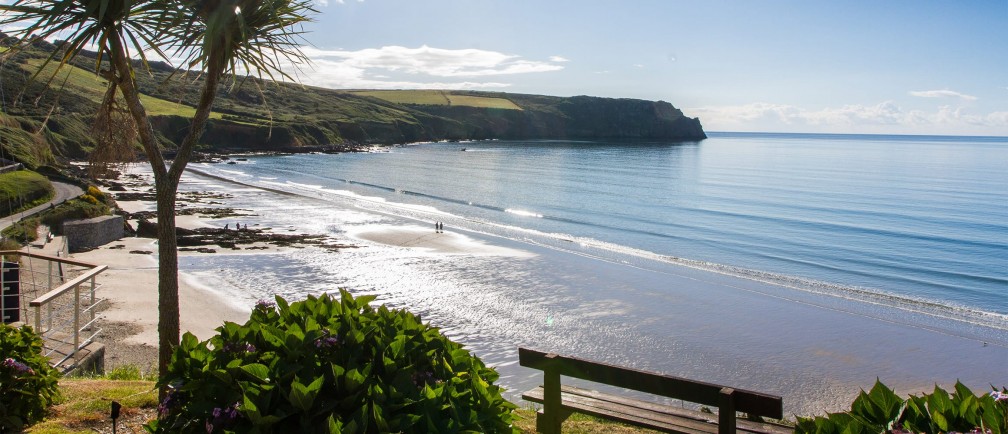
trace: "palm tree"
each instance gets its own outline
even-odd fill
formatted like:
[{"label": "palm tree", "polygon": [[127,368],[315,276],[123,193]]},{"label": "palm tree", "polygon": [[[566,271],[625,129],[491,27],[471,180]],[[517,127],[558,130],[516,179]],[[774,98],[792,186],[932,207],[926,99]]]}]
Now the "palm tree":
[{"label": "palm tree", "polygon": [[[0,27],[21,27],[13,36],[21,36],[23,47],[38,39],[63,39],[49,61],[63,67],[85,49],[98,49],[93,72],[107,78],[109,87],[97,119],[112,127],[104,137],[120,143],[105,159],[119,158],[124,143],[131,153],[134,138],[138,138],[153,171],[156,193],[159,251],[159,374],[164,374],[173,350],[179,343],[178,263],[175,216],[175,199],[180,178],[206,125],[220,81],[243,74],[252,74],[261,79],[292,78],[280,68],[286,64],[307,61],[299,48],[300,27],[314,10],[309,0],[16,0],[11,4],[0,4]],[[136,87],[134,55],[146,71],[148,50],[166,59],[184,58],[183,68],[194,71],[202,77],[201,95],[188,131],[171,165],[167,166]],[[106,139],[98,145],[110,146]]]}]

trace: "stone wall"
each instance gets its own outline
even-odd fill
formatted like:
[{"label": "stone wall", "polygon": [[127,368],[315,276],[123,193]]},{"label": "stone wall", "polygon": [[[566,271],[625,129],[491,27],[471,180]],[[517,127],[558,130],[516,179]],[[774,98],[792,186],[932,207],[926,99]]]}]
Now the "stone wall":
[{"label": "stone wall", "polygon": [[88,219],[67,221],[63,223],[63,232],[67,240],[68,248],[71,253],[83,251],[103,245],[122,238],[124,234],[124,224],[122,216],[110,215]]}]

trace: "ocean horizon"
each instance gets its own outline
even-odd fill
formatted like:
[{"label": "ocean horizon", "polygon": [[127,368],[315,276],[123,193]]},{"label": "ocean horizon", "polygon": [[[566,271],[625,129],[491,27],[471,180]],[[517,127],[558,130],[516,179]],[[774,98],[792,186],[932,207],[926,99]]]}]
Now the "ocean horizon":
[{"label": "ocean horizon", "polygon": [[[877,377],[890,384],[915,390],[960,379],[974,387],[1008,383],[1008,369],[999,364],[1008,354],[1008,195],[1001,186],[1007,185],[1008,138],[985,138],[713,132],[707,140],[683,143],[512,141],[414,144],[364,154],[252,156],[235,164],[193,164],[183,189],[227,191],[234,196],[228,205],[253,212],[243,223],[325,235],[363,247],[335,253],[308,248],[281,255],[216,255],[183,257],[181,270],[247,303],[276,294],[296,298],[341,287],[379,296],[377,301],[416,312],[498,368],[504,385],[518,394],[535,379],[516,364],[516,348],[520,345],[781,394],[789,408],[803,414],[837,408]],[[447,230],[484,242],[527,252],[527,256],[444,255],[361,240],[354,233],[379,227],[431,228],[442,220]],[[948,360],[947,351],[969,360]]]}]

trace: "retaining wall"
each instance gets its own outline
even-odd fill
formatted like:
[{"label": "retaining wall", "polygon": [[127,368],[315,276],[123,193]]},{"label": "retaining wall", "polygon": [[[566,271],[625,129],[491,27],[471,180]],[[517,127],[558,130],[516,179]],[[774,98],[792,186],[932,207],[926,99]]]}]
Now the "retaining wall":
[{"label": "retaining wall", "polygon": [[85,251],[111,242],[122,238],[124,234],[124,224],[122,216],[116,215],[110,215],[88,219],[67,221],[63,223],[63,232],[67,240],[69,253]]}]

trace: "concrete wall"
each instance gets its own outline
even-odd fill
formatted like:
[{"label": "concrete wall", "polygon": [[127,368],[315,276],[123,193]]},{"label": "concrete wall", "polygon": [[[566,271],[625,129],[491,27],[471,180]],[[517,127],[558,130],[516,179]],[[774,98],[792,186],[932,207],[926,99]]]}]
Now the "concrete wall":
[{"label": "concrete wall", "polygon": [[67,221],[63,223],[63,232],[67,240],[68,248],[71,253],[83,251],[97,247],[122,238],[124,233],[124,224],[122,216],[110,215],[88,219]]},{"label": "concrete wall", "polygon": [[3,167],[0,167],[0,174],[10,172],[21,170],[23,169],[23,165],[20,163],[15,163],[7,165],[2,164],[8,160],[0,159],[0,165],[3,165]]}]

